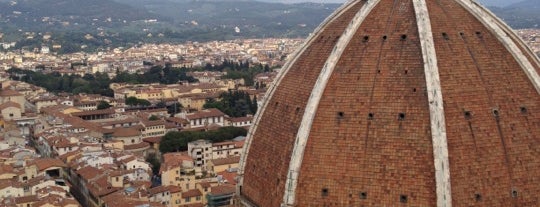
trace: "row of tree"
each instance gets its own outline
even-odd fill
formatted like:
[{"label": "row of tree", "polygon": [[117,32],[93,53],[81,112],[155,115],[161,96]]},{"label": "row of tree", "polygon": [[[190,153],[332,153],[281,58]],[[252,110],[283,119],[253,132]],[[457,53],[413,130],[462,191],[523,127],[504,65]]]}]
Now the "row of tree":
[{"label": "row of tree", "polygon": [[216,108],[223,112],[231,117],[242,117],[248,114],[255,114],[257,111],[257,99],[256,95],[252,100],[248,93],[244,91],[228,91],[230,92],[225,92],[221,94],[219,100],[213,99],[207,99],[203,107],[207,109],[210,108]]},{"label": "row of tree", "polygon": [[42,87],[51,92],[68,92],[76,94],[80,93],[99,94],[107,96],[114,96],[113,91],[109,88],[110,80],[107,74],[103,73],[90,74],[86,74],[82,77],[78,75],[66,75],[62,76],[60,73],[56,72],[45,74],[41,72],[37,72],[15,68],[10,68],[8,72],[13,80],[19,80]]},{"label": "row of tree", "polygon": [[184,131],[178,132],[174,131],[170,132],[163,136],[161,140],[159,149],[161,153],[173,152],[186,151],[188,147],[189,142],[201,139],[208,140],[212,142],[220,142],[233,139],[239,136],[247,136],[247,130],[243,128],[235,127],[222,127],[217,130],[211,131]]},{"label": "row of tree", "polygon": [[54,72],[45,74],[40,71],[36,72],[28,70],[24,70],[17,68],[12,68],[8,70],[12,79],[22,81],[42,87],[52,92],[67,92],[75,94],[81,93],[96,94],[113,97],[114,93],[108,86],[112,83],[120,83],[124,82],[137,84],[138,83],[156,83],[169,84],[176,83],[180,81],[196,82],[197,80],[191,76],[186,76],[187,69],[175,68],[171,68],[169,64],[166,66],[154,66],[146,72],[142,74],[132,74],[125,72],[121,72],[117,71],[117,75],[112,79],[105,73],[85,74],[84,76],[76,75],[62,75],[58,72]]},{"label": "row of tree", "polygon": [[192,77],[187,75],[186,72],[189,71],[187,68],[173,68],[170,64],[166,64],[164,68],[162,65],[153,66],[146,72],[143,74],[131,74],[125,71],[121,72],[117,71],[116,77],[112,79],[112,82],[119,83],[125,82],[126,83],[140,84],[151,83],[174,84],[180,81],[197,82],[198,80]]},{"label": "row of tree", "polygon": [[254,86],[254,77],[258,74],[264,72],[270,72],[271,70],[268,65],[259,64],[251,65],[248,61],[242,62],[237,62],[229,60],[225,60],[219,65],[215,65],[207,64],[204,69],[211,71],[216,71],[227,72],[227,75],[225,75],[221,78],[230,79],[243,79],[246,86]]}]

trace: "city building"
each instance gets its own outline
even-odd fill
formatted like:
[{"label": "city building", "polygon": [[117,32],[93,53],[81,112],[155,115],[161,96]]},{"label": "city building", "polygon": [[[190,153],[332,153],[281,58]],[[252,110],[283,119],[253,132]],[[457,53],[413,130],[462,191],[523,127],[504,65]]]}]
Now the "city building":
[{"label": "city building", "polygon": [[239,199],[246,206],[518,206],[540,206],[540,157],[538,137],[540,133],[540,61],[515,33],[499,19],[475,1],[463,0],[367,0],[354,0],[347,3],[331,15],[284,66],[251,128],[240,165],[238,189]]}]

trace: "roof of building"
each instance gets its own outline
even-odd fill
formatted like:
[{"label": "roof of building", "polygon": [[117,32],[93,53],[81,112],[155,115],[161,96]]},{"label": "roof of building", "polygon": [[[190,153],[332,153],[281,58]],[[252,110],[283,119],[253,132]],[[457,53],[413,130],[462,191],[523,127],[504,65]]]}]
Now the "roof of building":
[{"label": "roof of building", "polygon": [[160,194],[158,193],[160,193],[169,191],[170,193],[170,188],[167,186],[156,186],[158,187],[150,188],[148,191],[150,195]]},{"label": "roof of building", "polygon": [[149,143],[145,142],[140,142],[140,143],[129,145],[124,145],[124,150],[139,150],[144,149],[150,147]]},{"label": "roof of building", "polygon": [[187,114],[186,117],[186,119],[191,120],[205,118],[214,117],[218,117],[225,116],[225,114],[219,110],[214,108],[209,108],[211,109],[205,109],[191,114]]},{"label": "roof of building", "polygon": [[224,165],[235,164],[239,163],[240,159],[240,156],[236,156],[232,157],[222,158],[216,159],[212,159],[211,162],[215,165],[213,166]]},{"label": "roof of building", "polygon": [[28,195],[30,196],[16,197],[15,199],[15,203],[17,204],[32,203],[36,202],[40,200],[37,196],[38,195]]},{"label": "roof of building", "polygon": [[540,201],[536,195],[540,194],[540,172],[540,161],[538,136],[540,132],[540,60],[512,30],[476,1],[462,0],[351,0],[330,15],[295,54],[291,55],[266,96],[246,143],[247,154],[243,165],[241,197],[258,206],[317,206],[325,203],[337,206],[358,206],[367,205],[390,206],[406,205],[423,206],[464,206],[488,202],[498,206],[540,206]]},{"label": "roof of building", "polygon": [[19,108],[20,110],[21,106],[21,105],[15,102],[9,101],[7,102],[6,102],[2,104],[0,104],[0,110],[2,110],[10,107]]},{"label": "roof of building", "polygon": [[56,167],[63,168],[67,167],[67,166],[63,161],[59,159],[49,158],[39,158],[33,160],[33,165],[34,163],[37,167],[39,171],[41,171],[52,167]]},{"label": "roof of building", "polygon": [[162,138],[161,136],[156,136],[158,137],[153,137],[143,138],[143,141],[150,143],[160,143],[160,142]]},{"label": "roof of building", "polygon": [[222,181],[226,181],[226,183],[234,185],[238,184],[236,179],[238,174],[237,175],[237,171],[233,171],[230,169],[220,172],[217,172],[217,175],[222,177],[220,178],[224,180]]},{"label": "roof of building", "polygon": [[230,184],[221,184],[223,185],[214,186],[210,188],[210,190],[209,194],[212,196],[216,196],[233,194],[236,192],[236,188],[234,185]]},{"label": "roof of building", "polygon": [[120,128],[115,128],[113,129],[114,131],[112,135],[114,137],[120,138],[121,137],[133,137],[140,136],[141,134],[141,133],[137,128],[131,127],[127,128],[123,127],[118,127]]},{"label": "roof of building", "polygon": [[182,198],[187,198],[191,197],[202,196],[202,194],[200,190],[198,189],[191,189],[193,190],[189,190],[185,192],[182,192]]},{"label": "roof of building", "polygon": [[87,111],[75,112],[71,113],[72,116],[76,116],[81,117],[81,116],[98,115],[106,115],[115,114],[115,110],[113,108],[109,108],[107,109],[93,110]]},{"label": "roof of building", "polygon": [[22,94],[17,91],[9,89],[0,89],[0,95],[1,97],[18,96],[22,96]]}]

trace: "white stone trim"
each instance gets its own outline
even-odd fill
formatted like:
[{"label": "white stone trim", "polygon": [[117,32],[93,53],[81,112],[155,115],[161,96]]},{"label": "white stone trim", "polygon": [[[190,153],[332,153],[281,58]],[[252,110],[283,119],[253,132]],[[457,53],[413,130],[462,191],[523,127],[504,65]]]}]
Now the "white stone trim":
[{"label": "white stone trim", "polygon": [[514,39],[521,47],[525,49],[527,54],[532,57],[533,57],[533,60],[537,66],[538,67],[540,67],[540,61],[536,54],[532,51],[530,47],[515,33],[515,31],[500,19],[493,13],[491,11],[475,2],[473,3],[476,4],[480,7],[482,11],[486,13],[493,18],[499,27],[510,36],[510,38]]},{"label": "white stone trim", "polygon": [[[514,34],[509,27],[505,25],[502,21],[498,20],[492,13],[486,12],[487,11],[484,7],[472,0],[455,0],[460,4],[467,10],[473,14],[480,22],[490,30],[512,55],[521,67],[531,81],[536,90],[540,95],[540,77],[535,68],[514,42],[507,34]],[[534,54],[533,57],[537,62],[538,60]]]},{"label": "white stone trim", "polygon": [[307,41],[293,53],[282,68],[274,82],[270,85],[265,98],[263,101],[262,107],[259,109],[254,118],[253,123],[250,129],[246,138],[246,142],[243,147],[241,157],[239,164],[239,169],[238,173],[239,177],[237,188],[237,195],[241,195],[239,187],[243,185],[243,175],[244,169],[251,145],[252,141],[252,137],[256,131],[261,118],[265,110],[269,104],[269,100],[272,98],[276,89],[280,84],[284,76],[288,73],[290,69],[298,59],[305,51],[316,39],[319,35],[326,27],[327,25],[353,6],[356,5],[355,0],[350,0],[344,4],[333,13],[324,20],[314,31],[307,39]]},{"label": "white stone trim", "polygon": [[436,188],[437,204],[438,207],[452,207],[452,202],[448,150],[443,99],[436,53],[428,9],[425,0],[415,0],[413,2],[417,23],[422,51],[422,55],[424,62],[424,67],[430,114],[430,121],[434,160]]},{"label": "white stone trim", "polygon": [[371,0],[366,2],[351,21],[338,41],[322,69],[309,98],[295,142],[288,171],[282,206],[294,206],[295,200],[296,189],[299,175],[299,171],[301,166],[305,149],[318,106],[328,82],[343,52],[346,48],[363,21],[371,11],[381,0]]}]

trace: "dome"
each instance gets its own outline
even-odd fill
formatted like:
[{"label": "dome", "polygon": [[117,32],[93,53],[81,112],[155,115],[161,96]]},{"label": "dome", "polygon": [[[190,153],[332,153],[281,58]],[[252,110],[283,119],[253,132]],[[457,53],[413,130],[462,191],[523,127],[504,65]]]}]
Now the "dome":
[{"label": "dome", "polygon": [[267,207],[288,206],[540,206],[540,93],[539,60],[509,27],[476,2],[469,0],[354,0],[346,3],[323,22],[300,49],[290,58],[271,87],[248,135],[240,165],[238,191],[239,200],[245,205]]}]

